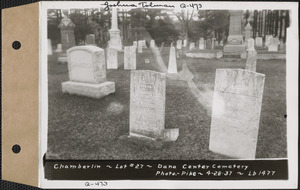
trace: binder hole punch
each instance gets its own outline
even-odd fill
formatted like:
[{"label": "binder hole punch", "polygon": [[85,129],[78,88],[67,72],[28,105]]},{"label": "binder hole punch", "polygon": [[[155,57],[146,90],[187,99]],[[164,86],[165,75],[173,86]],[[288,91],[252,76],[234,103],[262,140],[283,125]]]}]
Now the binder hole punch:
[{"label": "binder hole punch", "polygon": [[15,41],[12,43],[12,47],[16,50],[17,50],[21,48],[21,43],[19,41]]},{"label": "binder hole punch", "polygon": [[21,147],[20,146],[16,144],[16,146],[15,144],[12,148],[12,151],[16,154],[17,154],[21,151]]}]

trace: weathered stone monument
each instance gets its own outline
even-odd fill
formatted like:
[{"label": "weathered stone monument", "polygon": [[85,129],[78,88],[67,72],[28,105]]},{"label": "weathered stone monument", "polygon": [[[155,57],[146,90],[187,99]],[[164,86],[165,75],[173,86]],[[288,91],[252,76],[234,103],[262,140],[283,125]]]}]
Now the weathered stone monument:
[{"label": "weathered stone monument", "polygon": [[199,41],[199,49],[201,50],[205,49],[204,46],[204,38],[202,36]]},{"label": "weathered stone monument", "polygon": [[75,41],[74,30],[75,26],[71,20],[67,16],[68,11],[66,10],[63,11],[64,16],[59,25],[57,26],[60,28],[61,36],[62,51],[59,57],[58,58],[58,62],[67,62],[67,58],[66,51],[70,48],[75,46],[76,45]]},{"label": "weathered stone monument", "polygon": [[106,59],[107,63],[106,66],[107,64],[107,69],[118,69],[118,50],[109,48],[107,48],[106,55]]},{"label": "weathered stone monument", "polygon": [[223,40],[221,40],[219,44],[219,46],[223,47]]},{"label": "weathered stone monument", "polygon": [[231,10],[229,11],[230,15],[229,34],[228,38],[227,39],[227,43],[224,47],[224,53],[234,55],[239,55],[243,52],[245,52],[245,45],[243,45],[243,37],[241,33],[241,26],[243,11],[241,10]]},{"label": "weathered stone monument", "polygon": [[278,49],[280,42],[278,38],[271,37],[269,40],[268,51],[271,52],[277,52],[278,50]]},{"label": "weathered stone monument", "polygon": [[248,39],[250,39],[251,38],[252,28],[249,22],[248,23],[245,28],[245,40],[247,43]]},{"label": "weathered stone monument", "polygon": [[215,44],[216,38],[212,38],[211,50],[212,49],[216,48],[215,47]]},{"label": "weathered stone monument", "polygon": [[191,44],[190,42],[189,50],[191,50],[195,49],[195,43],[193,41]]},{"label": "weathered stone monument", "polygon": [[53,54],[52,47],[51,39],[48,39],[48,55],[52,55]]},{"label": "weathered stone monument", "polygon": [[156,45],[154,40],[151,40],[150,43],[150,48],[156,48]]},{"label": "weathered stone monument", "polygon": [[219,42],[216,40],[215,39],[214,46],[214,47],[218,47],[219,46]]},{"label": "weathered stone monument", "polygon": [[108,45],[109,48],[111,49],[115,49],[119,51],[123,50],[122,49],[122,44],[120,34],[120,30],[118,28],[118,23],[117,8],[111,8],[112,10],[111,25],[111,29],[109,30],[110,38]]},{"label": "weathered stone monument", "polygon": [[133,45],[137,47],[138,45],[137,41],[133,41]]},{"label": "weathered stone monument", "polygon": [[255,40],[255,46],[260,47],[264,46],[263,45],[262,37],[256,37]]},{"label": "weathered stone monument", "polygon": [[96,45],[95,39],[95,35],[93,34],[90,34],[86,35],[85,41],[87,45]]},{"label": "weathered stone monument", "polygon": [[187,40],[185,38],[183,41],[183,47],[187,47]]},{"label": "weathered stone monument", "polygon": [[143,53],[143,41],[139,40],[138,43],[138,48],[137,46],[138,50],[138,53]]},{"label": "weathered stone monument", "polygon": [[207,39],[206,42],[206,49],[212,49],[212,46],[211,48],[212,44],[212,40],[211,39]]},{"label": "weathered stone monument", "polygon": [[255,51],[255,43],[253,38],[251,38],[247,40],[247,51]]},{"label": "weathered stone monument", "polygon": [[270,43],[270,39],[274,36],[270,35],[266,35],[265,38],[265,46],[268,47]]},{"label": "weathered stone monument", "polygon": [[263,93],[265,77],[266,75],[240,69],[216,69],[215,87],[213,99],[212,118],[210,135],[209,148],[210,151],[228,156],[233,158],[248,159],[255,159],[260,117]]},{"label": "weathered stone monument", "polygon": [[248,54],[246,63],[245,70],[247,70],[251,71],[256,72],[257,58],[257,52],[254,50],[248,50]]},{"label": "weathered stone monument", "polygon": [[175,47],[170,47],[169,63],[168,64],[168,73],[177,73],[177,67],[176,56],[176,52]]},{"label": "weathered stone monument", "polygon": [[127,70],[135,70],[136,68],[136,46],[125,46],[124,49],[124,69]]},{"label": "weathered stone monument", "polygon": [[106,76],[105,59],[104,50],[96,46],[90,45],[84,46],[77,46],[70,48],[67,52],[68,61],[69,79],[71,81],[63,82],[62,85],[62,89],[63,93],[67,93],[95,98],[100,98],[107,95],[115,92],[115,82],[106,81]]},{"label": "weathered stone monument", "polygon": [[130,90],[130,136],[137,137],[145,138],[153,140],[171,141],[175,141],[178,137],[179,133],[178,129],[165,129],[165,117],[166,85],[166,81],[165,74],[153,71],[143,70],[139,70],[137,71],[131,71]]},{"label": "weathered stone monument", "polygon": [[54,51],[57,53],[61,53],[62,51],[62,44],[57,44],[57,49]]},{"label": "weathered stone monument", "polygon": [[177,40],[176,44],[176,48],[180,50],[182,49],[182,40]]}]

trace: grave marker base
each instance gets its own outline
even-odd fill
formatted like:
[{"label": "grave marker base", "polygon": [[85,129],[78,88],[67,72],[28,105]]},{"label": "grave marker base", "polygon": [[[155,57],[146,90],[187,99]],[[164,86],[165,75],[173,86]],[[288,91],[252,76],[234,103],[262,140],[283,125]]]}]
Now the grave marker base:
[{"label": "grave marker base", "polygon": [[105,96],[115,92],[115,83],[113,82],[108,81],[98,84],[84,83],[78,82],[68,81],[62,83],[62,89],[63,93],[67,93],[72,94],[89,97],[94,98],[101,98]]}]

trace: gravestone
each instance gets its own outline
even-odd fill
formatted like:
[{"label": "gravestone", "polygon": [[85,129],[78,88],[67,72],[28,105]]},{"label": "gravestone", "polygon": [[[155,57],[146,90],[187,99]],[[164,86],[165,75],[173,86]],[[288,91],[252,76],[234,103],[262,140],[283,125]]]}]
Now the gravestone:
[{"label": "gravestone", "polygon": [[255,40],[255,46],[260,47],[264,46],[263,45],[262,37],[256,37]]},{"label": "gravestone", "polygon": [[96,44],[95,41],[95,35],[93,34],[89,34],[87,35],[86,36],[85,41],[87,45],[95,45]]},{"label": "gravestone", "polygon": [[147,40],[139,40],[141,44],[143,49],[146,49],[147,48],[146,41]]},{"label": "gravestone", "polygon": [[221,39],[219,46],[223,47],[223,41]]},{"label": "gravestone", "polygon": [[182,40],[177,40],[176,44],[176,48],[180,50],[181,48],[182,50]]},{"label": "gravestone", "polygon": [[150,46],[151,48],[155,48],[156,46],[155,41],[153,40],[150,41]]},{"label": "gravestone", "polygon": [[118,28],[118,15],[117,8],[110,8],[112,9],[111,20],[111,29],[109,30],[110,38],[109,42],[108,43],[108,47],[111,49],[115,49],[119,51],[123,50],[122,49],[122,44],[121,40],[120,31]]},{"label": "gravestone", "polygon": [[245,45],[243,45],[243,37],[241,32],[241,28],[243,11],[241,10],[231,10],[229,11],[230,15],[229,31],[229,35],[227,39],[227,43],[224,47],[224,53],[234,55],[239,55],[243,52],[245,51]]},{"label": "gravestone", "polygon": [[138,42],[138,53],[143,53],[143,43],[140,39]]},{"label": "gravestone", "polygon": [[177,67],[176,56],[176,52],[175,47],[170,47],[169,63],[168,66],[168,73],[177,73]]},{"label": "gravestone", "polygon": [[280,43],[278,38],[271,37],[269,42],[268,49],[269,52],[277,52],[278,51],[278,47]]},{"label": "gravestone", "polygon": [[53,54],[52,50],[52,46],[51,39],[48,39],[48,55],[52,55]]},{"label": "gravestone", "polygon": [[249,38],[247,42],[247,51],[255,51],[255,43],[253,38]]},{"label": "gravestone", "polygon": [[153,71],[143,70],[136,71],[131,71],[130,88],[130,136],[138,137],[142,137],[153,140],[174,141],[178,138],[178,129],[165,129],[165,117],[166,85],[166,79],[165,74]]},{"label": "gravestone", "polygon": [[191,50],[195,49],[195,43],[193,41],[191,44],[190,42],[189,50]]},{"label": "gravestone", "polygon": [[57,53],[61,53],[62,51],[62,44],[57,44],[57,49],[54,51]]},{"label": "gravestone", "polygon": [[215,44],[216,38],[212,38],[211,50],[212,49],[216,48],[215,47]]},{"label": "gravestone", "polygon": [[216,71],[215,88],[213,98],[212,118],[209,145],[209,150],[232,158],[249,159],[255,159],[260,117],[265,77],[264,74],[238,69],[217,69]]},{"label": "gravestone", "polygon": [[205,44],[204,39],[202,36],[199,41],[199,49],[201,50],[205,49],[204,46],[204,42]]},{"label": "gravestone", "polygon": [[161,45],[160,50],[159,48],[160,54],[163,50],[164,46],[164,42],[162,42]]},{"label": "gravestone", "polygon": [[63,18],[58,26],[60,28],[61,36],[62,52],[61,52],[59,57],[58,58],[58,62],[67,62],[67,58],[66,51],[70,48],[75,46],[76,45],[75,41],[74,30],[75,26],[71,20],[67,16],[67,11],[65,10],[62,12],[64,13],[64,17]]},{"label": "gravestone", "polygon": [[106,57],[107,62],[106,66],[107,64],[107,69],[118,69],[118,50],[109,48],[107,48],[107,52]]},{"label": "gravestone", "polygon": [[270,39],[274,36],[270,35],[266,35],[265,38],[265,46],[268,47],[270,43]]},{"label": "gravestone", "polygon": [[219,45],[218,41],[216,40],[214,43],[214,47],[218,47]]},{"label": "gravestone", "polygon": [[207,49],[206,45],[207,41],[205,39],[204,41],[204,49]]},{"label": "gravestone", "polygon": [[136,68],[136,46],[125,46],[124,49],[124,69],[127,70],[135,70]]},{"label": "gravestone", "polygon": [[138,46],[138,42],[137,41],[133,41],[133,46],[139,47]]},{"label": "gravestone", "polygon": [[84,46],[77,46],[70,48],[67,52],[68,61],[69,79],[71,81],[63,82],[62,85],[62,89],[63,93],[67,93],[95,98],[100,98],[107,95],[115,92],[115,83],[113,82],[106,81],[106,76],[105,59],[104,50],[96,46],[90,45]]},{"label": "gravestone", "polygon": [[207,39],[206,42],[206,49],[212,49],[211,44],[212,46],[212,40],[211,39]]},{"label": "gravestone", "polygon": [[187,40],[185,38],[183,42],[183,47],[187,47]]},{"label": "gravestone", "polygon": [[252,28],[249,22],[248,23],[245,28],[245,41],[249,41],[247,40],[251,38]]},{"label": "gravestone", "polygon": [[256,72],[257,58],[257,52],[254,50],[248,50],[248,54],[246,64],[245,70],[247,70],[251,71]]}]

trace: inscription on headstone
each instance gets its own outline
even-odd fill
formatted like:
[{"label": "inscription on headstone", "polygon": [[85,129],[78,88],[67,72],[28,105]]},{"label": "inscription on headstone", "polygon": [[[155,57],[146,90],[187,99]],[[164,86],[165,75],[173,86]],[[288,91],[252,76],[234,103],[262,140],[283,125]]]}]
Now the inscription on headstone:
[{"label": "inscription on headstone", "polygon": [[213,101],[212,117],[210,137],[209,150],[221,154],[231,157],[236,158],[251,159],[255,158],[258,133],[261,109],[264,85],[265,75],[240,69],[217,69],[216,73],[215,86]]},{"label": "inscription on headstone", "polygon": [[143,70],[136,71],[131,71],[130,90],[130,136],[139,136],[146,137],[154,139],[164,139],[165,111],[165,105],[166,83],[165,74],[153,71]]}]

